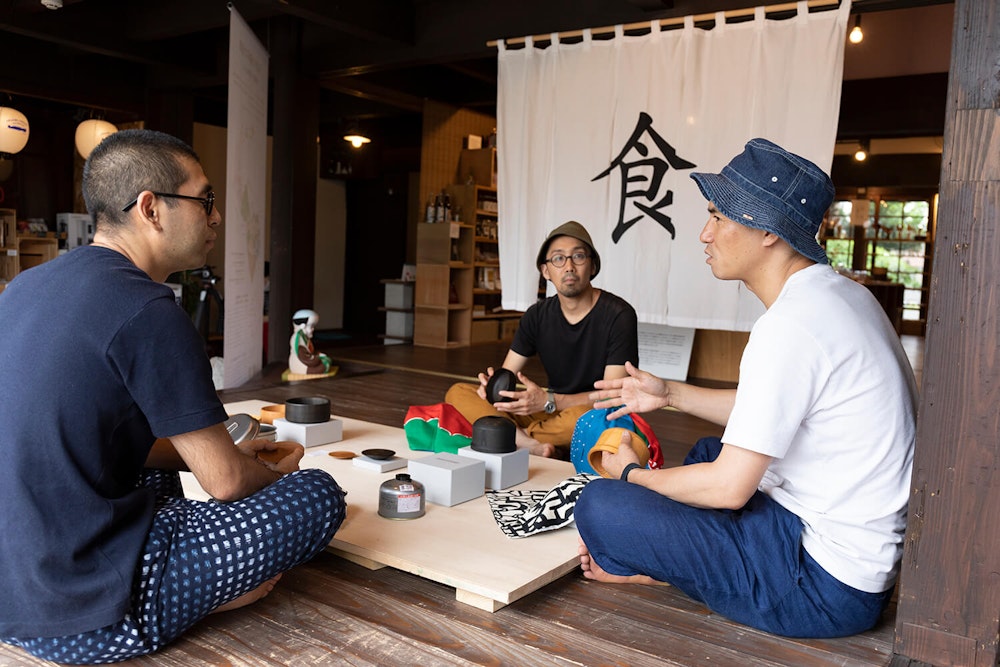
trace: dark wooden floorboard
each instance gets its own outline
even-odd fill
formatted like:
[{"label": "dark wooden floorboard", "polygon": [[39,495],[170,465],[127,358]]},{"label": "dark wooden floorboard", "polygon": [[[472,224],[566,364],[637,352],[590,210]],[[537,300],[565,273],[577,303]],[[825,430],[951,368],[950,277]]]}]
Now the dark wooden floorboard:
[{"label": "dark wooden floorboard", "polygon": [[[244,609],[210,616],[160,653],[121,663],[132,667],[251,667],[279,665],[511,665],[518,666],[623,665],[634,666],[755,665],[777,667],[869,667],[889,665],[892,655],[894,607],[874,630],[855,637],[831,640],[795,640],[762,633],[723,619],[670,586],[615,586],[588,581],[576,571],[492,614],[455,601],[455,589],[389,568],[371,571],[328,552],[289,572],[268,597]],[[220,393],[225,403],[256,398],[280,403],[287,398],[306,395],[328,396],[335,414],[400,427],[408,406],[441,402],[448,387],[502,361],[506,345],[485,345],[446,351],[397,345],[328,350],[340,370],[331,378],[281,384],[282,364],[271,365],[254,382]],[[721,428],[676,412],[663,410],[647,417],[659,438],[667,464],[678,464],[692,443],[703,435],[721,435]],[[48,664],[7,645],[0,645],[0,667]],[[545,381],[540,365],[528,367],[528,376]]]}]

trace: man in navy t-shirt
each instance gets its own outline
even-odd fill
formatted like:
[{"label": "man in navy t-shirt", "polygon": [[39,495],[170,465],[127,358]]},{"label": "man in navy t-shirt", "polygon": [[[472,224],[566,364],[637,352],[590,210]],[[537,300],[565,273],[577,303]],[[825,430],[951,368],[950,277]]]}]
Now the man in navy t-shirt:
[{"label": "man in navy t-shirt", "polygon": [[[0,444],[0,586],[0,638],[42,658],[71,664],[119,661],[159,649],[210,612],[243,606],[269,593],[282,572],[312,556],[327,544],[344,517],[343,492],[326,472],[297,469],[304,450],[298,444],[255,441],[235,446],[224,425],[227,415],[216,394],[202,340],[164,282],[170,273],[203,266],[222,222],[214,194],[193,149],[172,136],[146,130],[125,130],[109,136],[93,151],[84,168],[83,193],[96,225],[95,242],[18,275],[0,296],[0,396],[0,423],[5,424]],[[177,471],[190,470],[215,502],[184,500]],[[261,450],[278,450],[281,459],[272,464],[257,456]]]}]

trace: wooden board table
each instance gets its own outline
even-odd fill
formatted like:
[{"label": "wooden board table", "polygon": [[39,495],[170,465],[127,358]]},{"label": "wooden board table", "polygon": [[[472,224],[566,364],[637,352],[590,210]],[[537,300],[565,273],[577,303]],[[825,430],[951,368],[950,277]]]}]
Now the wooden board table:
[{"label": "wooden board table", "polygon": [[[306,449],[301,468],[319,468],[331,473],[347,494],[347,517],[329,545],[333,552],[372,569],[390,566],[455,588],[457,600],[492,613],[573,570],[578,564],[576,531],[572,526],[519,539],[506,538],[495,521],[485,496],[449,508],[427,503],[425,516],[410,520],[390,520],[377,515],[379,485],[405,469],[380,474],[354,466],[351,460],[339,460],[328,455],[329,451],[344,450],[358,453],[367,448],[387,448],[406,459],[420,458],[431,453],[409,450],[403,429],[339,417],[343,423],[343,441]],[[513,488],[549,490],[575,472],[571,463],[531,456],[528,481]],[[226,404],[229,414],[245,413],[255,415],[269,402],[253,400]],[[183,474],[187,497],[208,498],[191,474]]]}]

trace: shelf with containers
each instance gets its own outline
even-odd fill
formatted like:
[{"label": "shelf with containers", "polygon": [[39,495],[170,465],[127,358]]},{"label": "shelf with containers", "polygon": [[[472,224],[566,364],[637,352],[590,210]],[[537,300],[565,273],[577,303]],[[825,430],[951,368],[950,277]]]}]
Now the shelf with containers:
[{"label": "shelf with containers", "polygon": [[448,190],[454,210],[474,230],[472,251],[473,275],[471,322],[471,343],[492,342],[500,340],[511,340],[522,312],[504,310],[501,304],[502,286],[500,276],[499,243],[498,237],[499,221],[496,188],[474,184],[450,186]]},{"label": "shelf with containers", "polygon": [[415,345],[442,348],[466,346],[470,343],[473,278],[473,226],[458,222],[425,223],[418,223],[416,280],[414,291],[414,312],[413,341]]}]

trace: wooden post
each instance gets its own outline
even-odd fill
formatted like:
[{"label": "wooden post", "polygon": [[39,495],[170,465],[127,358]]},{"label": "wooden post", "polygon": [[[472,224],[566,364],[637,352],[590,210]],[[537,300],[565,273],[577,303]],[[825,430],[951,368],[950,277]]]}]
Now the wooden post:
[{"label": "wooden post", "polygon": [[318,133],[319,94],[317,83],[302,76],[299,70],[300,23],[291,17],[281,17],[270,22],[270,41],[271,64],[274,80],[272,98],[272,151],[269,325],[267,359],[271,363],[288,357],[288,337],[292,334],[291,317],[296,309],[312,307],[314,266],[316,199],[316,137]]},{"label": "wooden post", "polygon": [[897,615],[893,665],[904,665],[913,660],[941,666],[993,667],[998,664],[1000,621],[1000,400],[1000,138],[1000,3],[993,1],[957,0],[946,115],[937,235],[912,488]]}]

